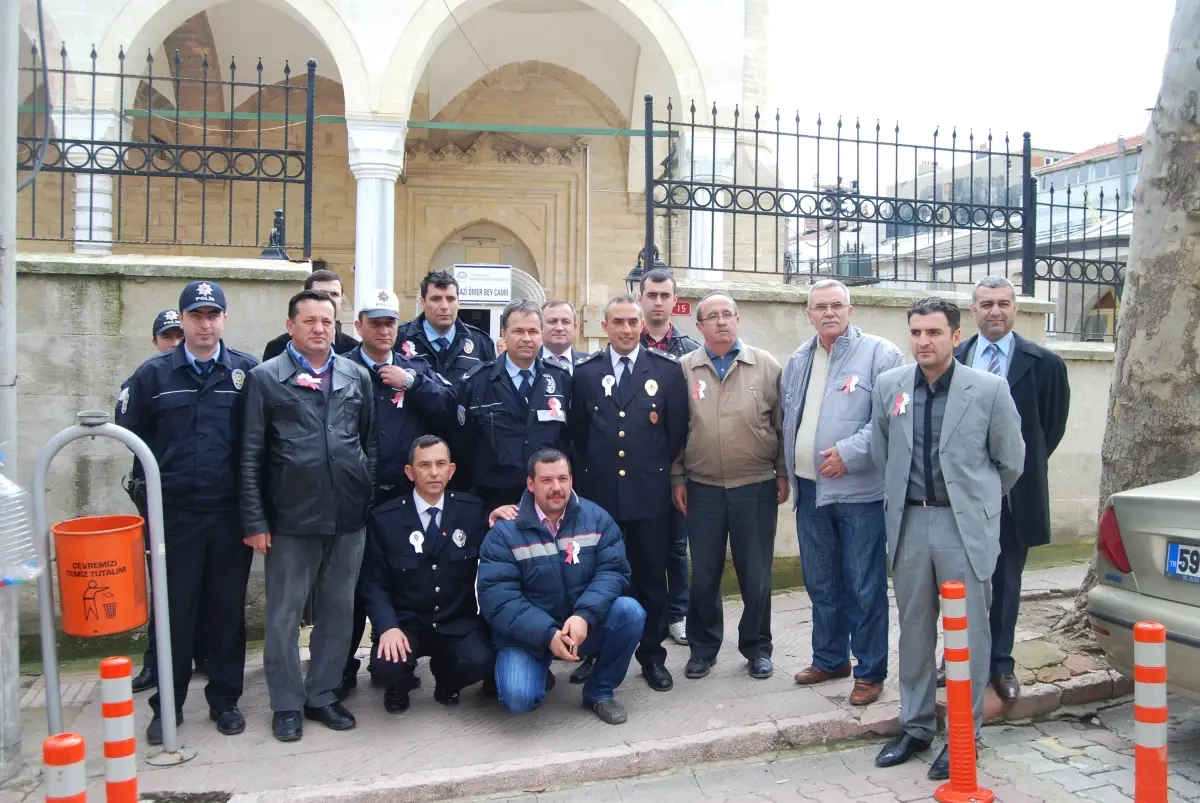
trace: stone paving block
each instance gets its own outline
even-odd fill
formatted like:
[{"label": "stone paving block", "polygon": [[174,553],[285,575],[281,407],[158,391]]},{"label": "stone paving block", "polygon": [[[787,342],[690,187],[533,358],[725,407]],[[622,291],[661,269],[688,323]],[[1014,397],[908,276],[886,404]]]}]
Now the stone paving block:
[{"label": "stone paving block", "polygon": [[1200,784],[1190,780],[1177,772],[1170,772],[1168,775],[1168,788],[1173,792],[1189,799],[1200,798]]},{"label": "stone paving block", "polygon": [[1041,753],[1048,758],[1054,760],[1062,760],[1074,755],[1082,755],[1082,751],[1067,748],[1060,743],[1057,739],[1046,737],[1035,741],[1030,745],[1033,749]]},{"label": "stone paving block", "polygon": [[843,789],[850,798],[856,799],[887,791],[885,787],[880,786],[862,777],[854,775],[849,775],[836,779],[833,783]]},{"label": "stone paving block", "polygon": [[1076,792],[1105,785],[1106,782],[1093,777],[1088,776],[1073,768],[1068,767],[1043,774],[1042,778],[1050,780],[1062,786],[1069,792]]},{"label": "stone paving block", "polygon": [[1085,729],[1081,724],[1070,720],[1060,719],[1052,719],[1046,721],[1034,723],[1033,728],[1045,736],[1060,739],[1074,737],[1080,734]]},{"label": "stone paving block", "polygon": [[1061,648],[1043,638],[1039,638],[1015,644],[1011,655],[1017,664],[1031,670],[1037,670],[1050,666],[1061,665],[1067,655]]},{"label": "stone paving block", "polygon": [[1036,684],[1022,689],[1021,697],[1009,704],[1004,712],[1004,717],[1009,720],[1025,719],[1047,713],[1058,707],[1061,699],[1061,692],[1058,686],[1051,684]]},{"label": "stone paving block", "polygon": [[1012,785],[1007,783],[997,783],[986,786],[995,794],[995,798],[998,803],[1045,803],[1042,799],[1036,798],[1029,795]]},{"label": "stone paving block", "polygon": [[1080,791],[1079,795],[1084,798],[1101,803],[1129,803],[1132,799],[1132,797],[1123,793],[1118,787],[1111,785],[1106,785],[1098,788]]},{"label": "stone paving block", "polygon": [[1122,697],[1128,695],[1132,695],[1134,691],[1134,685],[1132,680],[1113,670],[1108,671],[1113,680],[1113,697]]},{"label": "stone paving block", "polygon": [[1074,675],[1082,674],[1088,672],[1101,668],[1098,662],[1082,654],[1070,654],[1065,659],[1063,665]]},{"label": "stone paving block", "polygon": [[1119,788],[1123,794],[1133,796],[1135,785],[1133,772],[1132,769],[1118,769],[1112,771],[1096,774],[1090,777],[1095,779],[1112,785]]},{"label": "stone paving block", "polygon": [[1070,678],[1073,674],[1064,666],[1050,666],[1036,671],[1036,677],[1039,682],[1050,683],[1055,683],[1064,681]]},{"label": "stone paving block", "polygon": [[1101,762],[1114,768],[1126,769],[1131,771],[1134,766],[1134,758],[1121,754],[1102,746],[1089,747],[1084,750],[1085,754]]},{"label": "stone paving block", "polygon": [[1023,745],[1027,742],[1040,738],[1041,733],[1032,726],[1023,725],[999,724],[992,726],[988,726],[983,729],[982,737],[985,746],[991,748],[998,748],[1011,745]]},{"label": "stone paving block", "polygon": [[[615,784],[598,784],[587,787],[587,798],[589,803],[623,803],[623,798]],[[536,803],[571,803],[580,799],[580,789],[565,789],[563,790],[540,793],[536,794]],[[531,799],[527,796],[526,803]]]},{"label": "stone paving block", "polygon": [[1113,683],[1111,675],[1105,670],[1089,672],[1065,680],[1058,684],[1061,691],[1061,704],[1065,706],[1072,705],[1082,705],[1108,699],[1113,696]]},{"label": "stone paving block", "polygon": [[616,786],[622,803],[694,803],[703,796],[694,774],[687,772],[677,775],[664,778],[647,777],[617,782]]},{"label": "stone paving block", "polygon": [[879,735],[894,735],[900,732],[899,716],[900,708],[899,703],[884,704],[878,702],[867,707],[859,719],[859,723],[868,730]]},{"label": "stone paving block", "polygon": [[1033,762],[1028,765],[1028,771],[1035,775],[1043,775],[1063,769],[1066,766],[1064,762],[1043,758],[1042,760]]},{"label": "stone paving block", "polygon": [[1094,773],[1103,772],[1110,768],[1109,766],[1087,755],[1081,755],[1077,756],[1073,756],[1067,759],[1067,765],[1083,773],[1090,775]]}]

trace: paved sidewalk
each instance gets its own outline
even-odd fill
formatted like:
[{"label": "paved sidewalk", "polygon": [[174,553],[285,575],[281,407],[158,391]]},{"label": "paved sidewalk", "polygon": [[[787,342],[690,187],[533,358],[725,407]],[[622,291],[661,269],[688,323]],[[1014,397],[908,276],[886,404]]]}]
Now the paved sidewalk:
[{"label": "paved sidewalk", "polygon": [[[568,776],[576,782],[627,777],[715,760],[740,759],[781,749],[895,732],[899,698],[895,685],[897,630],[895,605],[891,605],[891,677],[880,702],[862,709],[846,705],[850,680],[800,689],[791,676],[810,659],[811,609],[803,591],[777,595],[773,600],[776,674],[767,681],[749,679],[744,661],[727,643],[710,678],[693,682],[682,677],[687,648],[670,645],[668,663],[677,680],[673,692],[653,693],[636,675],[636,666],[617,694],[630,713],[627,725],[607,727],[579,707],[579,688],[566,683],[569,667],[555,664],[559,684],[541,709],[524,717],[511,716],[470,688],[456,709],[435,704],[425,662],[423,688],[414,692],[411,711],[397,717],[382,710],[381,691],[370,687],[363,672],[358,691],[346,702],[359,721],[354,731],[335,733],[308,721],[302,741],[283,745],[272,737],[260,655],[251,657],[241,707],[248,720],[247,732],[235,737],[220,736],[208,720],[201,678],[192,684],[180,733],[183,743],[198,750],[197,758],[181,766],[157,770],[140,761],[140,785],[143,792],[238,792],[238,803],[285,801],[382,801],[429,800],[523,788]],[[1023,606],[1018,633],[1029,679],[1036,680],[1047,667],[1062,670],[1065,655],[1040,637],[1066,606],[1087,567],[1075,566],[1028,573],[1024,582],[1034,600]],[[1013,718],[1042,714],[1058,706],[1108,698],[1125,690],[1109,672],[1083,656],[1070,656],[1077,667],[1060,679],[1034,683],[1010,711],[992,711]],[[86,738],[91,793],[101,800],[103,779],[100,706],[93,676],[64,678],[72,689],[65,713],[67,727]],[[24,754],[36,771],[46,723],[36,684],[26,691]],[[0,803],[40,800],[27,780],[0,791]],[[137,698],[139,738],[150,720],[144,694]],[[726,603],[727,633],[735,633],[740,606]]]}]

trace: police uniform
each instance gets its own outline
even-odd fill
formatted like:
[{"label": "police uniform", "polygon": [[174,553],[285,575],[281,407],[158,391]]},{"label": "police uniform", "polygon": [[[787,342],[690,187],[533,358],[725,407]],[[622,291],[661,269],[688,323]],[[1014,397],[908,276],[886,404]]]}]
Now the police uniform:
[{"label": "police uniform", "polygon": [[527,461],[536,452],[545,448],[555,448],[569,454],[568,412],[571,402],[572,379],[566,371],[547,361],[534,361],[532,383],[528,404],[521,399],[507,369],[508,357],[501,357],[470,372],[459,388],[457,413],[458,433],[454,440],[456,463],[465,464],[472,487],[489,511],[502,505],[518,504],[526,486]]},{"label": "police uniform", "polygon": [[[205,693],[211,711],[218,715],[235,708],[242,693],[246,647],[244,607],[252,550],[243,543],[239,515],[239,462],[243,430],[243,388],[248,372],[259,364],[252,355],[228,347],[222,340],[208,368],[193,365],[185,344],[142,363],[118,398],[116,421],[145,440],[158,461],[162,485],[170,623],[176,708],[182,710],[187,693],[197,632],[204,634],[208,680]],[[224,293],[214,282],[193,282],[186,287],[179,308],[210,306],[225,309]],[[150,705],[158,715],[158,694],[151,696]]]},{"label": "police uniform", "polygon": [[[430,656],[430,670],[436,679],[435,697],[445,703],[462,688],[492,677],[495,656],[486,626],[477,609],[475,582],[480,548],[487,531],[487,514],[479,497],[447,489],[442,498],[442,507],[427,527],[421,521],[415,492],[407,493],[372,510],[367,525],[367,555],[362,576],[362,592],[372,624],[373,640],[369,670],[376,684],[406,691],[412,687],[417,658]],[[400,628],[412,647],[405,662],[390,662],[378,656],[378,636],[392,628]]]},{"label": "police uniform", "polygon": [[471,370],[496,359],[495,346],[488,334],[460,320],[455,321],[454,329],[446,337],[448,345],[440,350],[434,347],[427,336],[424,325],[426,317],[422,314],[401,326],[397,338],[397,350],[404,356],[418,356],[424,358],[434,370],[455,384],[462,382]]},{"label": "police uniform", "polygon": [[666,578],[672,509],[670,475],[671,463],[686,445],[689,417],[686,383],[678,361],[668,354],[639,347],[631,355],[631,368],[618,365],[622,372],[631,371],[628,382],[617,377],[611,346],[579,362],[575,368],[571,414],[571,435],[579,459],[574,477],[579,495],[600,505],[615,519],[623,532],[632,573],[632,592],[647,614],[641,643],[635,655],[643,666],[663,663],[667,654],[662,644],[668,633],[668,611]]}]

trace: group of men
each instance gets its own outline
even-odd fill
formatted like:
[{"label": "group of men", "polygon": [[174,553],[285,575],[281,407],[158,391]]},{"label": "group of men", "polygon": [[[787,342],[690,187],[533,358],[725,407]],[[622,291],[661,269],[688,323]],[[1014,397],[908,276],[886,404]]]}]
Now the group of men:
[{"label": "group of men", "polygon": [[[908,312],[913,366],[895,346],[852,325],[850,290],[833,279],[812,285],[807,312],[816,333],[782,366],[766,351],[742,342],[736,301],[711,293],[695,307],[701,345],[671,326],[676,284],[668,270],[645,273],[639,296],[617,295],[603,309],[607,347],[590,355],[574,350],[576,315],[568,301],[513,302],[502,313],[500,345],[458,318],[457,283],[449,273],[433,272],[420,283],[422,314],[405,324],[393,291],[376,290],[358,312],[353,339],[337,328],[342,286],[335,273],[317,271],[289,304],[286,334],[269,344],[262,363],[223,344],[226,296],[212,281],[188,284],[175,314],[183,341],[143,364],[121,389],[117,420],[144,438],[162,464],[177,720],[195,659],[203,649],[210,715],[222,733],[238,733],[245,652],[244,593],[253,551],[264,555],[267,611],[264,665],[277,739],[301,739],[304,717],[338,730],[356,725],[343,701],[357,683],[357,650],[368,616],[373,626],[368,672],[390,713],[409,709],[417,659],[429,657],[436,702],[455,706],[461,690],[476,683],[512,712],[532,711],[554,685],[553,660],[571,662],[587,708],[612,725],[627,719],[614,693],[635,657],[647,686],[661,692],[674,687],[664,644],[669,635],[690,648],[686,677],[708,676],[724,638],[720,582],[729,550],[743,601],[737,647],[754,679],[772,676],[771,569],[779,505],[793,497],[806,586],[813,601],[813,659],[794,679],[804,685],[855,675],[852,705],[877,700],[887,671],[887,570],[891,567],[900,613],[901,736],[884,747],[876,762],[889,767],[928,747],[934,733],[938,588],[949,579],[966,583],[977,724],[988,679],[1004,700],[1019,693],[1010,654],[1026,550],[1050,539],[1045,463],[1064,431],[1069,394],[1062,359],[1013,333],[1017,295],[1008,280],[989,276],[976,287],[971,308],[982,334],[962,344],[957,303],[934,297],[915,302]],[[296,633],[311,593],[315,617],[307,675],[302,673]],[[162,739],[156,694],[149,741]],[[943,750],[929,774],[944,778],[949,760]]]}]

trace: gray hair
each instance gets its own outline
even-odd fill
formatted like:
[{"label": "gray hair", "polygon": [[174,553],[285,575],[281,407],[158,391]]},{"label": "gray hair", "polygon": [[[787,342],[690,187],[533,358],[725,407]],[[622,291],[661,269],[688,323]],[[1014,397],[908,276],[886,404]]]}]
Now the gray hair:
[{"label": "gray hair", "polygon": [[980,279],[975,285],[972,292],[972,302],[976,300],[978,288],[1006,288],[1011,291],[1015,300],[1017,294],[1015,286],[1007,277],[995,275],[989,275]]},{"label": "gray hair", "polygon": [[501,315],[500,322],[500,326],[501,330],[507,330],[510,316],[515,313],[536,315],[539,322],[539,328],[544,325],[544,321],[541,308],[536,302],[529,300],[517,300],[509,303],[504,309]]},{"label": "gray hair", "polygon": [[812,292],[832,287],[837,287],[841,289],[845,296],[847,305],[852,303],[850,291],[847,285],[840,281],[835,279],[821,279],[811,285],[809,289],[810,297]]},{"label": "gray hair", "polygon": [[696,309],[696,318],[697,322],[702,321],[701,316],[703,305],[708,301],[716,297],[724,298],[730,301],[733,306],[733,311],[735,315],[739,314],[736,302],[730,295],[722,292],[711,292],[703,297],[698,303]]},{"label": "gray hair", "polygon": [[634,305],[637,309],[639,317],[642,315],[642,309],[637,299],[633,296],[629,294],[622,294],[614,297],[607,302],[604,309],[604,317],[606,321],[611,307],[617,304],[629,304]]}]

